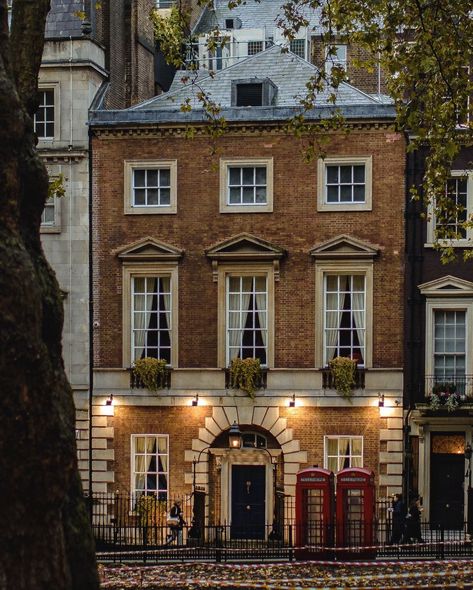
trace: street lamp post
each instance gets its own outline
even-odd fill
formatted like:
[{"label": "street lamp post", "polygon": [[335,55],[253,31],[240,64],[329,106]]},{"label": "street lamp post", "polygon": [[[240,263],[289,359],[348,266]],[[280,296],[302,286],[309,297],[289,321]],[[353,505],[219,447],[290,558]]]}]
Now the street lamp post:
[{"label": "street lamp post", "polygon": [[471,465],[472,455],[473,451],[470,443],[467,443],[465,447],[464,453],[465,459],[468,463],[467,471],[464,477],[468,477],[467,498],[467,529],[469,534],[473,534],[473,499],[471,481],[472,480],[471,473]]}]

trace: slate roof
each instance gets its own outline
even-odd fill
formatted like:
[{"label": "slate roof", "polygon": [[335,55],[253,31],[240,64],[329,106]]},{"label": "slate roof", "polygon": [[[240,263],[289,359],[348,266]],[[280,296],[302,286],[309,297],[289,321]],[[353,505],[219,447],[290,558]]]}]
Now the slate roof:
[{"label": "slate roof", "polygon": [[[242,23],[242,28],[265,28],[267,37],[272,35],[276,27],[276,20],[283,14],[281,8],[284,0],[248,0],[233,9],[228,9],[228,0],[215,0],[215,9],[208,5],[204,10],[201,17],[196,24],[194,31],[195,34],[202,34],[214,29],[218,24],[218,28],[225,29],[225,19],[234,18],[239,18]],[[304,5],[299,12],[308,20],[310,29],[315,32],[321,32],[319,25],[319,11]]]},{"label": "slate roof", "polygon": [[73,14],[83,10],[83,0],[51,0],[51,9],[48,15],[46,23],[45,34],[46,39],[51,38],[64,38],[73,37],[77,38],[82,36],[82,32],[81,28],[82,22],[79,17]]},{"label": "slate roof", "polygon": [[[197,86],[187,82],[179,82],[183,75],[189,76],[189,72],[177,72],[176,81],[168,92],[131,108],[131,110],[158,110],[162,109],[179,111],[184,101],[188,99],[194,110],[202,110],[202,106],[196,95],[201,89],[208,93],[212,100],[224,108],[232,106],[231,93],[233,80],[270,79],[278,89],[272,107],[300,107],[299,97],[305,96],[307,82],[318,71],[315,66],[290,52],[283,51],[281,47],[277,45],[219,71],[212,76],[201,76]],[[373,95],[369,95],[346,83],[342,83],[337,90],[337,106],[376,105],[381,103]],[[333,90],[327,89],[319,95],[318,106],[331,106],[328,98]],[[249,107],[237,107],[242,110]],[[256,109],[262,107],[250,107]]]}]

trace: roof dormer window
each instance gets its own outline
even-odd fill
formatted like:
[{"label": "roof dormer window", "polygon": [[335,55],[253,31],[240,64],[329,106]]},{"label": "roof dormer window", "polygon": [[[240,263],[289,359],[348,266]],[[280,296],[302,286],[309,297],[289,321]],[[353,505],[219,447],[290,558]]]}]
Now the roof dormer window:
[{"label": "roof dormer window", "polygon": [[271,106],[274,102],[277,89],[275,85],[268,79],[252,79],[250,80],[234,80],[232,90],[232,105],[237,107],[250,106]]}]

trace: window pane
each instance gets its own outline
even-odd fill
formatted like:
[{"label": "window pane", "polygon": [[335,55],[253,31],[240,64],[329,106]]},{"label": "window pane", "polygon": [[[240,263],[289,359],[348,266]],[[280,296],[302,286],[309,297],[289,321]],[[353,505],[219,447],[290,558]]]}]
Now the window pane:
[{"label": "window pane", "polygon": [[234,185],[239,185],[240,183],[240,173],[241,169],[239,168],[233,167],[229,167],[229,184]]},{"label": "window pane", "polygon": [[256,203],[265,204],[266,202],[266,187],[257,187],[256,190]]},{"label": "window pane", "polygon": [[354,201],[357,202],[364,202],[365,200],[365,187],[363,186],[358,185],[354,186]]},{"label": "window pane", "polygon": [[362,449],[362,442],[361,438],[355,438],[351,439],[351,446],[352,454],[355,455],[360,455],[361,457]]},{"label": "window pane", "polygon": [[338,202],[339,196],[339,192],[338,186],[327,186],[327,202],[330,203],[334,202]]},{"label": "window pane", "polygon": [[328,439],[327,440],[327,454],[330,455],[338,455],[338,439],[330,438]]},{"label": "window pane", "polygon": [[145,197],[146,193],[145,189],[135,189],[134,194],[134,204],[137,205],[145,205]]},{"label": "window pane", "polygon": [[354,178],[353,179],[355,183],[364,183],[365,181],[365,166],[363,165],[355,165],[357,166],[353,166],[353,174]]},{"label": "window pane", "polygon": [[266,167],[257,167],[256,170],[256,184],[266,184]]},{"label": "window pane", "polygon": [[160,205],[164,206],[165,205],[169,205],[170,203],[170,189],[166,188],[160,190]]},{"label": "window pane", "polygon": [[328,166],[326,167],[327,173],[327,182],[329,183],[333,183],[338,184],[338,175],[339,167],[337,166]]},{"label": "window pane", "polygon": [[147,170],[147,186],[153,188],[158,186],[158,170]]},{"label": "window pane", "polygon": [[254,191],[253,187],[244,187],[243,190],[243,203],[253,203],[254,201]]},{"label": "window pane", "polygon": [[150,205],[158,205],[159,202],[158,197],[159,193],[158,189],[149,189],[147,194],[148,198],[147,204]]},{"label": "window pane", "polygon": [[255,291],[258,292],[266,292],[266,277],[258,276],[259,277],[255,277]]},{"label": "window pane", "polygon": [[159,183],[161,187],[169,187],[170,185],[170,170],[168,169],[160,169],[160,183]]},{"label": "window pane", "polygon": [[137,187],[144,187],[145,185],[145,170],[134,169],[134,186]]},{"label": "window pane", "polygon": [[351,185],[341,185],[340,188],[340,202],[350,202],[352,199],[352,189]]},{"label": "window pane", "polygon": [[351,183],[352,181],[352,167],[350,166],[340,166],[340,182],[343,183]]},{"label": "window pane", "polygon": [[231,187],[229,193],[229,203],[231,204],[240,203],[241,201],[241,191],[240,187]]},{"label": "window pane", "polygon": [[253,167],[249,168],[245,166],[242,170],[243,172],[242,176],[243,178],[243,184],[246,185],[253,185],[254,183],[254,169]]}]

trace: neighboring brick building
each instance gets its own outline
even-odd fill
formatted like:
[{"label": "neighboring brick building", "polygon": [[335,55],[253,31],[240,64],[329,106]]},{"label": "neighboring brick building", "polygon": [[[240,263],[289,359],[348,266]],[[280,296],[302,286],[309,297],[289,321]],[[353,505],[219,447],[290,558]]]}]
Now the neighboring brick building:
[{"label": "neighboring brick building", "polygon": [[[315,66],[275,46],[198,83],[221,107],[229,129],[214,142],[208,135],[208,124],[191,86],[175,84],[177,89],[126,111],[96,111],[92,113],[93,185],[94,380],[94,491],[155,492],[163,499],[192,493],[194,458],[197,484],[207,493],[207,515],[214,523],[244,518],[230,499],[232,483],[255,477],[263,481],[260,498],[266,524],[272,521],[276,492],[293,496],[297,470],[315,464],[338,471],[341,466],[364,466],[374,471],[380,496],[402,490],[402,461],[404,185],[405,141],[394,129],[394,108],[344,84],[338,89],[338,106],[346,117],[349,133],[333,133],[325,160],[303,161],[304,141],[286,133],[287,118],[298,112],[296,95],[301,93]],[[235,357],[258,357],[266,368],[265,387],[258,390],[255,399],[226,386],[226,366]],[[166,358],[172,368],[169,386],[155,392],[130,385],[130,368],[136,359],[148,356]],[[327,362],[336,355],[358,358],[357,387],[348,401],[333,388]],[[244,433],[244,449],[228,450],[227,433],[234,421]],[[317,120],[333,113],[324,94],[310,116]],[[194,110],[183,113],[179,105],[188,98]],[[188,125],[195,125],[195,138],[186,138]]]},{"label": "neighboring brick building", "polygon": [[[470,508],[468,508],[468,485],[471,481],[470,462],[468,458],[468,447],[473,441],[473,357],[471,349],[473,338],[473,271],[471,261],[464,262],[463,257],[466,248],[471,248],[471,229],[465,229],[461,224],[473,213],[473,192],[472,149],[464,147],[452,165],[451,177],[447,184],[447,194],[460,209],[449,221],[450,229],[458,231],[458,239],[451,241],[458,259],[446,265],[441,263],[440,254],[434,247],[434,239],[437,226],[435,216],[419,201],[407,200],[407,219],[405,379],[406,398],[409,402],[408,423],[410,430],[406,443],[406,481],[411,491],[422,495],[427,520],[451,528],[462,528],[466,519],[473,523],[473,498],[470,492]],[[424,176],[426,151],[420,150],[408,154],[407,184],[418,188],[421,193]],[[455,405],[446,404],[448,397]]]}]

